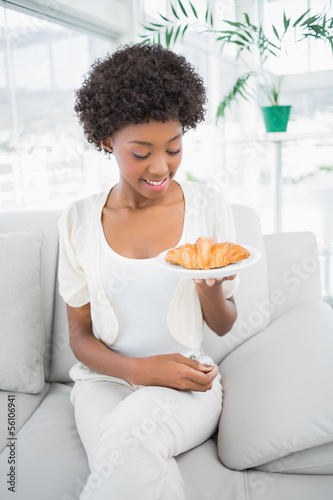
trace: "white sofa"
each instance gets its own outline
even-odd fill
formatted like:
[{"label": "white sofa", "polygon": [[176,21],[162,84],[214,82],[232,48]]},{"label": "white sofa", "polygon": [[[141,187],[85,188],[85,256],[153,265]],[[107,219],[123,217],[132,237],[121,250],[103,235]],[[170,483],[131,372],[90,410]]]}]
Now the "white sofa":
[{"label": "white sofa", "polygon": [[[186,499],[191,500],[333,500],[333,311],[321,298],[320,272],[315,237],[310,233],[284,233],[262,236],[257,216],[250,208],[235,204],[233,208],[239,242],[258,248],[262,253],[261,261],[240,273],[241,285],[235,297],[239,313],[238,319],[231,332],[221,339],[208,330],[205,339],[205,349],[220,366],[224,390],[224,402],[218,433],[202,445],[176,458],[185,482]],[[86,456],[75,427],[73,408],[69,401],[71,386],[68,372],[75,359],[68,345],[68,335],[65,307],[57,292],[57,224],[59,213],[54,211],[39,212],[10,212],[0,214],[0,233],[20,232],[36,228],[43,232],[41,273],[43,300],[44,353],[42,370],[45,381],[35,394],[16,392],[14,400],[9,399],[14,390],[0,390],[0,499],[5,500],[76,500],[89,472]],[[15,353],[6,351],[2,340],[2,356],[8,367],[0,384],[3,389],[9,371],[12,377],[19,368]],[[16,441],[8,440],[9,401],[14,401]],[[15,461],[14,469],[10,469],[11,452]],[[21,343],[20,328],[13,331]],[[0,330],[1,339],[8,333]],[[8,490],[12,483],[15,492]],[[30,287],[23,292],[30,295]],[[27,249],[22,245],[23,256]],[[6,262],[0,262],[5,270]]]}]

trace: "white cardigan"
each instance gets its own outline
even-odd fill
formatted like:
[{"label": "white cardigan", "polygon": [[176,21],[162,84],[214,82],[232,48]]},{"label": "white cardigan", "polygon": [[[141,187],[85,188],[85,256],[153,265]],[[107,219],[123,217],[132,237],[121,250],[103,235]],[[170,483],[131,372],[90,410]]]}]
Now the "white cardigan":
[{"label": "white cardigan", "polygon": [[[94,335],[110,347],[118,334],[118,322],[102,284],[100,258],[101,230],[101,214],[111,188],[104,191],[73,203],[64,211],[60,219],[59,282],[60,293],[65,302],[74,308],[90,303]],[[220,242],[235,241],[234,225],[230,206],[218,187],[185,181],[179,182],[183,192],[185,201],[184,238],[185,243],[194,243],[199,236],[209,236]],[[172,336],[179,342],[187,347],[198,348],[202,343],[204,323],[199,298],[193,280],[186,277],[181,277],[170,305],[167,321]],[[231,297],[238,286],[238,278],[222,282],[224,293],[227,298]]]}]

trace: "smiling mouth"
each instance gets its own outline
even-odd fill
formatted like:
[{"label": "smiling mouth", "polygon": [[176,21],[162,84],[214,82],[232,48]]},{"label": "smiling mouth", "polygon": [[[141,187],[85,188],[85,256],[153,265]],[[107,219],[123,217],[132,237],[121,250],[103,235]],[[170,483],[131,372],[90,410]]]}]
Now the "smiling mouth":
[{"label": "smiling mouth", "polygon": [[146,179],[144,179],[147,183],[154,186],[158,186],[162,185],[162,183],[166,181],[167,178],[165,178],[160,181],[154,181]]}]

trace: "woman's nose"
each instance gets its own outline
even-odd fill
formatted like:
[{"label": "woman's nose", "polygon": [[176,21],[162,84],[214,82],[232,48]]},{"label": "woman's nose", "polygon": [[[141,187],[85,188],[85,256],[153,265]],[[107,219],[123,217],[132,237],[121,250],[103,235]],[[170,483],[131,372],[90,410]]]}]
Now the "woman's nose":
[{"label": "woman's nose", "polygon": [[154,173],[156,175],[161,175],[167,172],[169,168],[167,160],[164,156],[160,155],[162,156],[156,157],[154,158],[149,168],[150,173]]}]

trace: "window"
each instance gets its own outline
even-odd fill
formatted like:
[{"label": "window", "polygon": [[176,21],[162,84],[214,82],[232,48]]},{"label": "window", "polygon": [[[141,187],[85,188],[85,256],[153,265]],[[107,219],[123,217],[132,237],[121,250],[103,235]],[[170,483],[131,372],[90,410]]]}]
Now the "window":
[{"label": "window", "polygon": [[0,210],[20,208],[26,209],[62,207],[75,198],[103,187],[114,171],[105,155],[95,153],[85,139],[73,111],[74,97],[74,89],[79,87],[86,72],[94,59],[114,50],[116,46],[116,39],[101,38],[59,25],[15,11],[0,7],[0,28],[3,42],[0,47],[0,101],[1,105],[0,130]]},{"label": "window", "polygon": [[[295,44],[291,35],[288,41],[288,54],[282,58],[281,67],[277,69],[277,63],[276,59],[272,60],[273,70],[285,74],[305,73],[311,71],[333,70],[333,60],[331,51],[328,45],[323,42],[309,38],[306,43]],[[292,20],[296,20],[301,14],[310,8],[310,13],[317,13],[326,12],[328,17],[333,17],[333,6],[330,0],[299,0],[292,2],[285,0],[265,0],[263,6],[264,28],[268,35],[273,35],[271,26],[274,24],[280,34],[283,30],[283,24],[282,15],[285,10],[287,17],[291,17]]]}]

